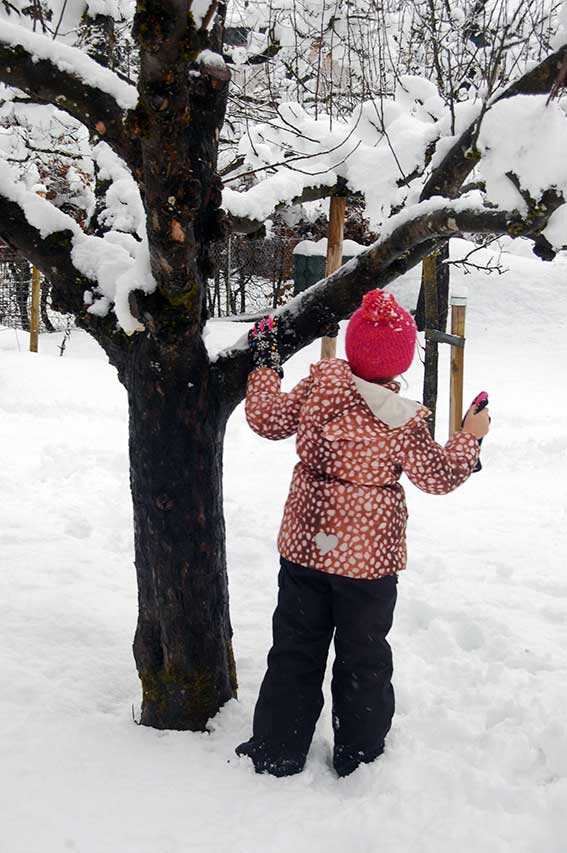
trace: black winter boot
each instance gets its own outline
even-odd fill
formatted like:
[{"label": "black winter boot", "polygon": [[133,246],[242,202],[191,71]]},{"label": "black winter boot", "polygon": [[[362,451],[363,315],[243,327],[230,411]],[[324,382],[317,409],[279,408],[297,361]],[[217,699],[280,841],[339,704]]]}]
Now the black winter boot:
[{"label": "black winter boot", "polygon": [[333,765],[339,777],[346,777],[352,773],[363,763],[371,763],[383,753],[383,747],[373,752],[352,751],[340,746],[335,746],[333,757]]},{"label": "black winter boot", "polygon": [[303,770],[305,762],[280,756],[271,749],[263,746],[252,738],[250,740],[239,745],[235,750],[236,754],[240,757],[249,757],[253,762],[256,773],[267,773],[276,777],[282,777],[294,775],[299,773]]}]

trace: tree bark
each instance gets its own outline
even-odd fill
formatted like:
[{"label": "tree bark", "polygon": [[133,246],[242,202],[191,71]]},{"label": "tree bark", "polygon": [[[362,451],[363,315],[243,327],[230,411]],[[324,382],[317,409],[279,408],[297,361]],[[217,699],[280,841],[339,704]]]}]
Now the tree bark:
[{"label": "tree bark", "polygon": [[[428,424],[432,437],[435,438],[437,396],[438,392],[438,343],[426,338],[425,345],[423,393],[423,404],[430,409],[431,414],[428,420]],[[422,266],[422,289],[424,293],[424,299],[425,329],[439,329],[439,315],[437,285],[437,265],[438,257],[435,253],[424,258]]]},{"label": "tree bark", "polygon": [[166,358],[149,336],[140,337],[124,374],[129,399],[131,486],[134,512],[135,554],[139,600],[139,615],[134,644],[134,654],[143,692],[141,723],[161,729],[205,730],[207,722],[227,700],[236,695],[236,677],[231,640],[225,546],[225,529],[222,505],[222,451],[227,414],[209,371],[207,356],[201,341],[193,342],[194,352]]},{"label": "tree bark", "polygon": [[[446,262],[450,258],[449,246],[448,242],[438,248],[434,255],[435,261],[435,276],[437,292],[438,331],[446,331],[449,306],[450,268]],[[415,319],[417,327],[419,331],[424,331],[427,327],[425,315],[425,299],[423,275],[416,309]]]},{"label": "tree bark", "polygon": [[48,302],[51,286],[50,282],[44,277],[41,286],[41,299],[40,303],[41,319],[45,328],[49,332],[55,332],[56,330],[50,319],[48,311]]}]

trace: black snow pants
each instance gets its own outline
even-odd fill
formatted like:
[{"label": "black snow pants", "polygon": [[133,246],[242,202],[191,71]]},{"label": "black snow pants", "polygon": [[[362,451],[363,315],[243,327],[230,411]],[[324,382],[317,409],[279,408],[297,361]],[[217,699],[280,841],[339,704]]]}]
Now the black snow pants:
[{"label": "black snow pants", "polygon": [[394,711],[394,693],[392,685],[392,653],[386,637],[391,627],[397,592],[397,577],[393,575],[374,580],[357,579],[328,574],[281,559],[278,603],[273,618],[273,645],[268,657],[268,668],[262,684],[254,715],[253,738],[242,753],[254,758],[257,770],[275,770],[275,775],[298,772],[303,767],[323,704],[322,688],[329,646],[334,633],[335,658],[332,679],[332,716],[334,735],[333,765],[340,776],[349,775],[360,763],[373,761],[382,752]]}]

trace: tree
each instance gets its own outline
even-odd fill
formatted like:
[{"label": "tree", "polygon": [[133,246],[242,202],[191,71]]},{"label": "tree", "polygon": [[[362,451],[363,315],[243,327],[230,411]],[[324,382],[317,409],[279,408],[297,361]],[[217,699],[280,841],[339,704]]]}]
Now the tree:
[{"label": "tree", "polygon": [[[134,654],[142,685],[142,723],[160,728],[201,730],[224,702],[235,695],[237,686],[231,640],[222,501],[222,448],[226,421],[243,396],[251,361],[245,338],[211,361],[202,340],[206,316],[206,281],[212,272],[208,247],[232,226],[256,227],[257,195],[224,198],[217,173],[218,146],[226,108],[230,73],[221,55],[225,4],[211,0],[139,0],[132,28],[140,56],[137,87],[75,48],[6,20],[0,36],[0,79],[40,103],[55,103],[88,129],[97,165],[119,191],[132,223],[132,235],[113,227],[102,235],[84,233],[72,218],[29,191],[7,163],[0,160],[0,235],[52,278],[54,307],[68,313],[102,345],[128,393],[131,473],[139,604]],[[406,197],[398,212],[386,211],[381,238],[352,264],[300,295],[279,311],[284,360],[321,335],[338,320],[350,315],[368,289],[386,286],[452,237],[464,234],[502,234],[531,237],[541,253],[554,254],[558,220],[564,214],[565,178],[548,169],[543,188],[512,158],[504,195],[514,203],[497,205],[479,192],[458,195],[480,158],[497,171],[488,142],[478,135],[483,124],[506,103],[533,94],[528,109],[539,108],[554,86],[563,86],[567,47],[562,46],[496,96],[483,110],[472,111],[455,135],[439,121],[416,179],[421,193]],[[312,136],[313,151],[304,154],[316,168],[296,185],[302,197],[359,189],[339,174],[316,176],[329,151]],[[282,198],[272,191],[282,168],[272,165],[264,190],[270,194],[272,208],[293,199],[294,187],[286,186]],[[553,100],[544,116],[556,133],[564,132],[565,115]],[[115,226],[120,214],[114,209],[105,212]]]}]

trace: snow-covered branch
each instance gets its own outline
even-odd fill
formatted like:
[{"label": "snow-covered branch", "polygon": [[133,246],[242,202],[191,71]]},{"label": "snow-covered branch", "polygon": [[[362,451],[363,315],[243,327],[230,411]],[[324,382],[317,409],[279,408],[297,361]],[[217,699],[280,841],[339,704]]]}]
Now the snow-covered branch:
[{"label": "snow-covered branch", "polygon": [[136,141],[132,140],[126,126],[127,111],[135,107],[137,102],[137,90],[108,69],[103,67],[78,49],[29,31],[20,26],[3,20],[0,32],[0,81],[24,91],[36,102],[53,104],[82,122],[94,136],[104,139],[128,163],[136,162]]},{"label": "snow-covered branch", "polygon": [[[483,118],[487,111],[483,112],[475,118],[458,137],[449,150],[435,166],[421,192],[422,200],[438,195],[453,197],[457,195],[463,183],[478,163],[479,155],[475,145]],[[558,74],[567,55],[567,45],[564,45],[538,65],[530,70],[495,97],[489,109],[506,100],[519,95],[545,95],[550,93],[558,78]]]},{"label": "snow-covered branch", "polygon": [[[0,161],[0,236],[14,246],[40,269],[51,281],[55,306],[64,313],[73,313],[80,324],[91,330],[103,319],[109,334],[116,328],[116,321],[127,335],[143,328],[130,310],[130,292],[136,289],[150,294],[156,287],[149,268],[149,254],[145,235],[140,243],[130,235],[111,230],[102,238],[85,234],[73,219],[50,203],[29,190],[19,181],[7,163]],[[111,307],[115,317],[109,314]]]},{"label": "snow-covered branch", "polygon": [[[346,189],[344,181],[340,179],[335,183],[331,185],[306,186],[299,194],[290,198],[287,202],[277,201],[273,209],[275,212],[286,209],[292,206],[329,198],[335,195],[346,195]],[[256,232],[264,225],[265,219],[256,219],[245,216],[239,216],[232,213],[227,216],[232,233],[251,234]],[[360,198],[360,193],[348,192],[349,198]]]},{"label": "snow-covered branch", "polygon": [[250,127],[239,143],[240,165],[231,171],[229,182],[239,181],[243,189],[223,188],[223,204],[237,231],[251,231],[280,207],[301,201],[304,191],[308,190],[310,199],[323,198],[333,193],[337,181],[341,180],[348,194],[359,193],[365,197],[367,216],[373,229],[378,230],[390,214],[409,203],[439,195],[455,197],[488,149],[483,150],[478,138],[489,115],[502,109],[504,104],[530,95],[530,105],[518,109],[511,137],[528,133],[540,106],[559,117],[560,107],[544,97],[564,82],[561,71],[567,52],[565,45],[491,98],[472,97],[446,106],[432,82],[414,75],[400,75],[393,97],[365,101],[354,111],[349,120],[331,120],[329,115],[321,113],[315,118],[300,105],[292,102],[280,104],[276,118]]},{"label": "snow-covered branch", "polygon": [[[439,196],[412,206],[393,217],[387,223],[379,240],[363,252],[342,266],[338,271],[309,288],[276,312],[280,319],[283,357],[287,359],[317,338],[322,336],[329,327],[350,315],[359,305],[364,294],[373,288],[386,286],[415,266],[449,238],[475,234],[506,235],[513,237],[528,237],[536,242],[541,240],[541,233],[554,214],[567,211],[563,197],[550,190],[538,208],[524,215],[516,210],[505,210],[483,207],[477,195],[452,201]],[[250,354],[245,335],[234,347],[221,353],[216,364],[228,379],[228,386],[233,389],[235,404],[241,398],[250,366]]]}]

